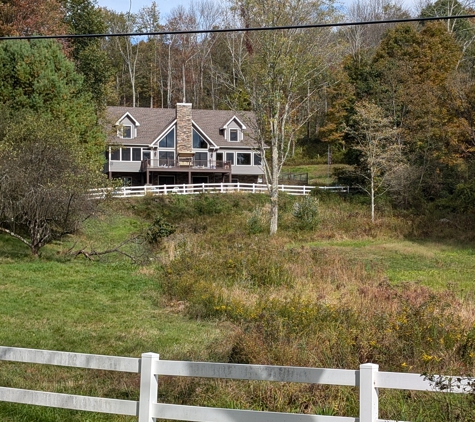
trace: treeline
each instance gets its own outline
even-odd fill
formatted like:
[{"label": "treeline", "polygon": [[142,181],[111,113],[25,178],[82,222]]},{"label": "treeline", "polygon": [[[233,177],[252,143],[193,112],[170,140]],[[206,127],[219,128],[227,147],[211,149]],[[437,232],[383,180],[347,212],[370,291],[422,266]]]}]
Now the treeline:
[{"label": "treeline", "polygon": [[[354,172],[339,175],[341,180],[367,191],[374,201],[380,194],[388,194],[398,206],[413,207],[433,202],[445,207],[466,211],[475,205],[473,152],[475,145],[475,43],[475,20],[467,18],[405,24],[386,24],[305,30],[159,35],[132,37],[84,38],[60,42],[65,53],[84,77],[84,89],[88,90],[99,110],[108,105],[155,107],[174,107],[177,102],[192,102],[195,108],[217,109],[230,108],[255,110],[262,129],[260,133],[275,140],[280,165],[294,151],[297,139],[330,143],[343,152],[347,163],[354,165]],[[369,21],[405,18],[472,14],[475,9],[469,1],[448,0],[426,1],[413,11],[394,0],[357,0],[344,10],[334,0],[231,0],[227,3],[197,0],[187,7],[179,6],[163,18],[155,2],[135,13],[125,14],[99,8],[93,0],[13,0],[0,2],[0,35],[73,33],[77,34],[150,32],[276,26],[298,24]]]}]

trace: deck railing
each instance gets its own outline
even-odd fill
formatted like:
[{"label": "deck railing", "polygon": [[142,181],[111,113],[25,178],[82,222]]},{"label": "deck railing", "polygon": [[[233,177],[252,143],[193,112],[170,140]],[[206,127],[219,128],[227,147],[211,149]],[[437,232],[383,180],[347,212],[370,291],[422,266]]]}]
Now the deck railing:
[{"label": "deck railing", "polygon": [[[437,391],[433,383],[418,374],[404,373],[380,372],[377,365],[369,363],[363,364],[356,370],[278,366],[211,363],[160,360],[157,353],[144,353],[141,358],[131,358],[6,347],[0,347],[0,360],[125,372],[140,374],[140,401],[111,399],[4,387],[0,387],[0,401],[121,415],[136,416],[139,422],[152,422],[158,419],[169,419],[186,421],[211,422],[383,422],[379,417],[378,389],[390,389],[421,391]],[[303,383],[356,387],[359,392],[359,416],[330,416],[216,408],[158,403],[159,376],[197,377],[227,379]],[[464,393],[474,392],[469,387],[474,379],[462,380],[447,388],[443,392]],[[447,379],[459,379],[456,377],[447,377]]]},{"label": "deck railing", "polygon": [[[266,184],[247,183],[241,183],[211,183],[189,184],[161,185],[130,186],[111,189],[97,189],[92,192],[92,196],[102,196],[109,194],[115,197],[137,197],[144,196],[148,194],[153,195],[184,194],[215,193],[248,192],[246,193],[268,193],[268,189]],[[279,191],[285,192],[291,195],[308,195],[312,190],[317,188],[323,190],[335,192],[349,192],[349,186],[323,186],[319,187],[311,186],[306,186],[278,185]]]},{"label": "deck railing", "polygon": [[179,168],[208,169],[215,169],[230,170],[232,164],[228,161],[216,160],[200,160],[190,157],[175,159],[162,158],[158,158],[143,160],[141,164],[141,171],[145,171],[148,169],[156,169]]}]

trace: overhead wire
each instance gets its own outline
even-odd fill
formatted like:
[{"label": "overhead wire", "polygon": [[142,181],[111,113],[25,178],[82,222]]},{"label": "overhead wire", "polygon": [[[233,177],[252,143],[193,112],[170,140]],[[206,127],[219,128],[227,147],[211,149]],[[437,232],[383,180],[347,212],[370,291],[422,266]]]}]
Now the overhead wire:
[{"label": "overhead wire", "polygon": [[52,39],[98,38],[121,37],[141,37],[150,36],[173,35],[198,34],[213,33],[250,32],[298,29],[333,28],[351,26],[356,26],[399,23],[404,23],[443,20],[462,19],[471,19],[475,18],[475,14],[431,17],[406,18],[398,19],[388,19],[372,21],[325,23],[298,25],[277,26],[267,27],[233,28],[222,28],[206,29],[186,30],[164,31],[130,32],[132,33],[109,33],[87,34],[38,35],[28,35],[0,37],[0,41],[17,40]]}]

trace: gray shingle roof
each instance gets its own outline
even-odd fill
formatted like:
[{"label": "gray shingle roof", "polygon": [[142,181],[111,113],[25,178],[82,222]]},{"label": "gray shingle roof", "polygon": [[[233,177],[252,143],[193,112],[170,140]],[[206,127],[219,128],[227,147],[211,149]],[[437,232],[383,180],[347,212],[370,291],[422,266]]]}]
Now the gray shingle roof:
[{"label": "gray shingle roof", "polygon": [[[254,120],[252,112],[237,112],[230,110],[210,110],[192,109],[192,120],[218,147],[257,147],[256,143],[252,138],[252,128]],[[134,107],[107,107],[107,125],[111,127],[123,116],[128,112],[140,125],[137,130],[137,138],[124,140],[117,137],[115,130],[111,130],[109,141],[112,143],[125,143],[128,145],[149,145],[176,119],[176,109],[170,109],[152,108]],[[229,142],[225,140],[223,131],[219,130],[227,123],[231,120],[235,115],[247,128],[243,131],[244,139],[240,142]]]}]

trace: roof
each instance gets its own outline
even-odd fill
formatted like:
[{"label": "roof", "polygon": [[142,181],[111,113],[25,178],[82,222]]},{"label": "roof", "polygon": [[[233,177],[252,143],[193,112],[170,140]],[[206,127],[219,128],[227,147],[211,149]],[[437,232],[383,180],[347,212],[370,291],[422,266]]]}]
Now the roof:
[{"label": "roof", "polygon": [[[237,148],[245,146],[248,147],[256,147],[257,143],[252,138],[252,129],[254,118],[253,112],[226,110],[212,110],[192,109],[192,121],[219,147],[228,147]],[[151,108],[137,107],[107,107],[108,122],[112,126],[127,113],[135,119],[140,125],[137,130],[137,136],[132,139],[121,139],[117,137],[115,132],[111,134],[110,141],[124,143],[128,145],[150,145],[176,120],[176,109]],[[221,129],[235,117],[238,119],[238,123],[245,124],[247,129],[243,131],[244,137],[241,142],[229,142],[225,140],[224,133]]]}]

